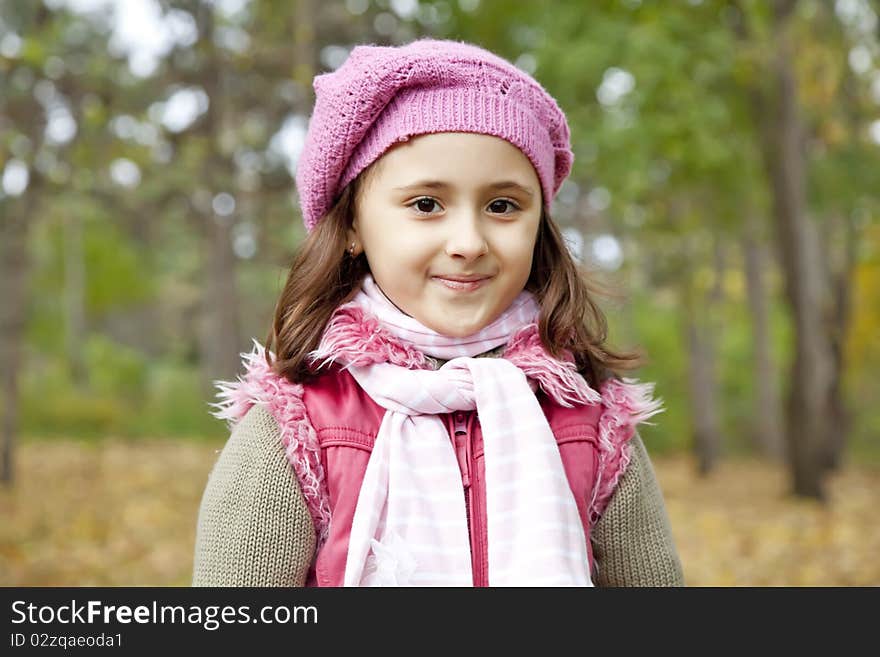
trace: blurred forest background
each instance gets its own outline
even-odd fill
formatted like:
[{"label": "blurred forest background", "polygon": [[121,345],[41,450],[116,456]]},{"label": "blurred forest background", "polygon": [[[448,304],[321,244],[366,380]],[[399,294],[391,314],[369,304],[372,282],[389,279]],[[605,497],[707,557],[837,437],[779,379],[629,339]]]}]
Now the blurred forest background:
[{"label": "blurred forest background", "polygon": [[546,2],[459,0],[0,0],[0,479],[0,585],[188,584],[198,501],[228,428],[209,414],[213,380],[235,378],[253,338],[263,342],[293,249],[304,235],[292,178],[313,101],[311,77],[339,66],[355,43],[397,44],[425,35],[471,41],[497,52],[536,77],[559,102],[571,121],[576,163],[552,210],[577,258],[615,294],[602,300],[615,347],[644,349],[650,362],[634,376],[654,382],[667,410],[641,431],[663,487],[689,585],[880,585],[880,339],[880,0],[557,0]]}]

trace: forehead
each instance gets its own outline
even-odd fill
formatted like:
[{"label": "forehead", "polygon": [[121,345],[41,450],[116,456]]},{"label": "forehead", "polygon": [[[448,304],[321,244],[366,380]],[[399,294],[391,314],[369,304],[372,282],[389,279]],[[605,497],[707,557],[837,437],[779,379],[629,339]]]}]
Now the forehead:
[{"label": "forehead", "polygon": [[415,136],[390,148],[370,168],[369,177],[380,186],[410,182],[425,178],[442,180],[454,185],[466,186],[502,176],[516,180],[521,184],[537,187],[538,179],[533,166],[524,153],[511,143],[501,138],[489,135],[472,133],[446,132]]}]

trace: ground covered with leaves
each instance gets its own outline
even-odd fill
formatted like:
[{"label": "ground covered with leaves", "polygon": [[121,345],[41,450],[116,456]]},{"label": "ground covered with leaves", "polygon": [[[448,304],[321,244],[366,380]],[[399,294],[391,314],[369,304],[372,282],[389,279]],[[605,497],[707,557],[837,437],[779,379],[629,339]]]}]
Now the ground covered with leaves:
[{"label": "ground covered with leaves", "polygon": [[[222,444],[158,442],[107,442],[90,443],[62,441],[24,443],[18,450],[16,485],[0,493],[0,586],[185,586],[190,583],[196,514],[206,479]],[[848,465],[828,481],[829,501],[826,505],[790,498],[787,477],[781,467],[757,461],[727,461],[707,478],[699,479],[689,457],[655,457],[654,464],[662,487],[688,586],[880,586],[880,468]]]}]

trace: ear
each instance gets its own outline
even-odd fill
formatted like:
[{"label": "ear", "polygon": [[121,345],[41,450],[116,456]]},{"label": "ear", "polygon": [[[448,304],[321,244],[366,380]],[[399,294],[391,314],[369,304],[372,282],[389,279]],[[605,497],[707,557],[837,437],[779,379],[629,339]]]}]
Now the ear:
[{"label": "ear", "polygon": [[354,253],[351,255],[355,256],[359,254],[361,241],[360,239],[358,223],[358,219],[354,217],[352,227],[347,229],[346,238],[346,251],[354,244]]}]

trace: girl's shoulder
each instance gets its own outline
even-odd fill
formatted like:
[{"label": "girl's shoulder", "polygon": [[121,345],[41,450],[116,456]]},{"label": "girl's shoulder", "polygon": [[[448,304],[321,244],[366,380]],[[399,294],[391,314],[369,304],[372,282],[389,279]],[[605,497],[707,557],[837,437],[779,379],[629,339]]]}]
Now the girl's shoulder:
[{"label": "girl's shoulder", "polygon": [[634,439],[637,435],[637,425],[641,423],[651,424],[648,419],[664,410],[662,400],[653,398],[654,384],[649,382],[639,382],[633,378],[607,378],[600,386],[601,394],[601,411],[596,428],[598,451],[598,466],[597,479],[590,507],[590,518],[593,523],[601,516],[614,493],[622,475],[627,469],[632,458]]},{"label": "girl's shoulder", "polygon": [[303,386],[292,382],[274,372],[266,358],[266,351],[260,343],[254,340],[252,351],[241,354],[243,371],[234,381],[215,381],[217,390],[215,403],[209,404],[214,410],[211,414],[218,419],[225,420],[231,429],[238,424],[253,406],[258,405],[266,407],[280,424],[286,416],[300,415],[303,404]]},{"label": "girl's shoulder", "polygon": [[320,544],[326,537],[330,514],[317,434],[307,411],[304,385],[292,382],[274,372],[268,361],[264,347],[255,341],[252,352],[242,354],[245,373],[234,381],[218,382],[218,402],[213,404],[215,417],[225,420],[233,432],[247,419],[269,415],[277,427],[276,438],[295,473],[313,520]]}]

